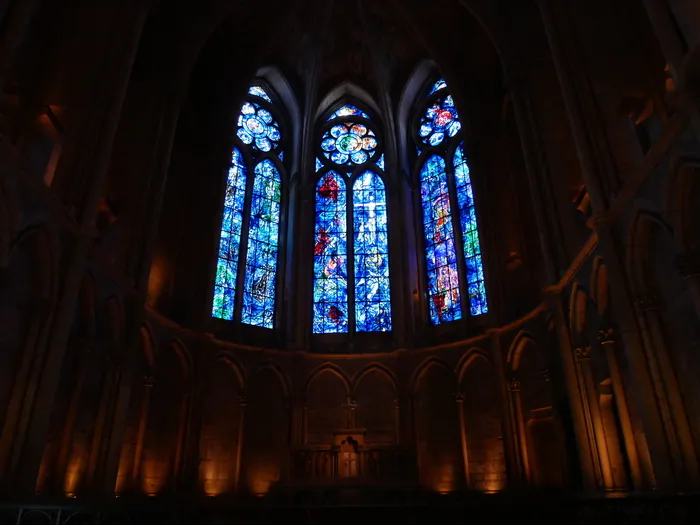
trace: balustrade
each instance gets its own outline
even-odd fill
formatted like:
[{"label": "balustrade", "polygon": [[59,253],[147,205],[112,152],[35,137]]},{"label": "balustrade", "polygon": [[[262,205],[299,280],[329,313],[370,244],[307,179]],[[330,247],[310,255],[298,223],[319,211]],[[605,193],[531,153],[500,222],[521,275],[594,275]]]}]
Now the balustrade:
[{"label": "balustrade", "polygon": [[[336,480],[355,480],[365,482],[394,482],[410,480],[415,478],[415,459],[412,453],[406,449],[395,447],[374,447],[365,449],[361,449],[351,457],[346,457],[346,453],[334,448],[296,450],[292,452],[292,467],[291,482],[326,482]],[[344,467],[344,462],[351,462],[355,464]]]}]

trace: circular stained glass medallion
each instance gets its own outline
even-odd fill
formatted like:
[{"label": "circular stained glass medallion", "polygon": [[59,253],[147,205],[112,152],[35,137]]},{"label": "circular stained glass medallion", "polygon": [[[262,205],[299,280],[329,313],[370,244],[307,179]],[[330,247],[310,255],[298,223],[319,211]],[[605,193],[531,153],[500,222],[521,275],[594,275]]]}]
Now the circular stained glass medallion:
[{"label": "circular stained glass medallion", "polygon": [[436,146],[442,143],[446,136],[453,137],[458,133],[461,128],[458,114],[451,96],[447,96],[434,102],[427,108],[421,121],[418,133],[423,142],[432,146]]},{"label": "circular stained glass medallion", "polygon": [[255,103],[249,102],[245,102],[242,107],[238,122],[237,136],[246,144],[253,144],[255,148],[265,152],[270,151],[278,146],[281,139],[281,135],[279,125],[275,120],[271,112]]},{"label": "circular stained glass medallion", "polygon": [[363,124],[349,122],[336,125],[324,134],[321,142],[321,146],[324,156],[337,164],[362,164],[372,157],[376,152],[378,144],[375,134]]}]

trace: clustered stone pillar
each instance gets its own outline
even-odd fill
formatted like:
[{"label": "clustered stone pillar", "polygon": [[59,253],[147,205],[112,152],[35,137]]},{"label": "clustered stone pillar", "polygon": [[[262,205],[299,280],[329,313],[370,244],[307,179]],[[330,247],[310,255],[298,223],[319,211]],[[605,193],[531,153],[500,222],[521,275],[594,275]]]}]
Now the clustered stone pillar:
[{"label": "clustered stone pillar", "polygon": [[529,465],[527,439],[522,403],[521,392],[521,382],[515,377],[509,381],[509,389],[511,393],[511,402],[513,407],[515,423],[515,428],[517,433],[518,439],[517,443],[518,447],[518,456],[520,460],[521,479],[531,483],[530,469]]},{"label": "clustered stone pillar", "polygon": [[[101,4],[109,29],[98,36],[104,49],[103,64],[94,80],[94,87],[89,100],[85,100],[80,115],[66,140],[66,148],[56,171],[56,191],[75,212],[75,218],[78,225],[72,238],[66,239],[64,256],[65,266],[60,278],[62,283],[61,292],[53,312],[50,336],[43,352],[44,357],[41,370],[37,370],[36,378],[38,385],[36,396],[25,409],[28,422],[21,435],[14,435],[18,450],[10,475],[19,489],[27,493],[34,490],[49,427],[53,405],[71,328],[81,280],[93,240],[99,197],[107,168],[122,106],[146,14],[147,7],[139,2],[119,2],[112,0]],[[85,67],[92,68],[95,64],[88,62]]]},{"label": "clustered stone pillar", "polygon": [[130,490],[137,491],[140,480],[144,445],[148,423],[152,392],[154,385],[154,377],[149,375],[144,378],[143,385],[143,389],[136,440],[132,465]]},{"label": "clustered stone pillar", "polygon": [[610,276],[611,292],[616,310],[615,314],[622,328],[622,333],[639,405],[639,413],[643,419],[647,440],[654,462],[654,469],[659,485],[664,488],[674,488],[679,480],[671,467],[675,462],[672,458],[677,455],[678,443],[675,435],[668,434],[667,421],[661,418],[666,409],[657,404],[662,394],[658,389],[659,384],[649,376],[648,360],[653,361],[653,347],[644,348],[639,336],[638,320],[631,310],[631,301],[618,244],[612,230],[614,218],[607,215],[609,197],[604,190],[606,183],[615,179],[609,156],[599,154],[600,146],[592,142],[594,137],[606,137],[599,123],[598,107],[591,89],[590,82],[579,65],[585,62],[578,53],[577,43],[572,36],[570,16],[568,12],[570,1],[537,0],[557,72],[587,190],[590,196],[594,214],[592,224],[598,236],[598,247],[606,261]]},{"label": "clustered stone pillar", "polygon": [[601,414],[599,400],[599,396],[591,364],[591,347],[587,345],[576,349],[575,353],[581,372],[581,378],[584,384],[584,389],[587,399],[587,406],[594,437],[595,447],[598,453],[598,463],[601,476],[602,488],[609,490],[614,489],[614,483],[608,449]]},{"label": "clustered stone pillar", "polygon": [[614,337],[614,331],[610,328],[605,328],[598,331],[600,344],[606,357],[611,376],[614,399],[622,432],[626,455],[634,488],[639,489],[643,487],[643,482],[638,452],[626,397],[621,373],[618,361],[616,343]]},{"label": "clustered stone pillar", "polygon": [[470,471],[469,466],[467,432],[464,408],[464,394],[458,391],[455,395],[456,407],[457,407],[460,429],[461,446],[464,469],[465,482],[467,487],[471,487],[470,478]]},{"label": "clustered stone pillar", "polygon": [[234,484],[235,491],[238,492],[240,488],[240,476],[242,469],[241,463],[243,458],[242,452],[243,450],[243,444],[245,433],[246,409],[248,405],[248,399],[241,395],[240,402],[240,411],[236,453],[236,460]]}]

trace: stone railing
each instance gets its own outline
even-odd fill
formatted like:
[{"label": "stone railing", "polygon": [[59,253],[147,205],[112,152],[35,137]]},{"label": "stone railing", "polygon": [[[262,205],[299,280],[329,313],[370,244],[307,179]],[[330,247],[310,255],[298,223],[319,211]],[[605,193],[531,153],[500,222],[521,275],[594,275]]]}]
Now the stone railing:
[{"label": "stone railing", "polygon": [[341,480],[365,482],[406,482],[416,479],[415,470],[415,457],[409,450],[398,447],[378,447],[361,449],[350,458],[337,449],[305,449],[293,451],[291,465],[291,482],[326,482],[334,480]]}]

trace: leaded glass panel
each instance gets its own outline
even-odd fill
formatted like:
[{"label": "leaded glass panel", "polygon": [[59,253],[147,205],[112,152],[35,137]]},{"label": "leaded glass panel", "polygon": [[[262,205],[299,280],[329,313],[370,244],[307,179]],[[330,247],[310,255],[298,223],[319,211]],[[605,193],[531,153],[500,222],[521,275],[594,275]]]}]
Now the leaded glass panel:
[{"label": "leaded glass panel", "polygon": [[219,251],[212,312],[212,317],[228,320],[233,320],[240,245],[243,220],[247,171],[245,161],[242,154],[238,148],[234,148],[232,155],[232,160],[228,175],[220,240]]},{"label": "leaded glass panel", "polygon": [[432,155],[424,163],[420,172],[421,198],[423,213],[423,224],[426,254],[425,254],[431,321],[435,324],[461,319],[462,315],[460,296],[459,277],[449,191],[444,159],[437,155]]},{"label": "leaded glass panel", "polygon": [[384,185],[379,175],[371,171],[366,171],[356,179],[353,189],[355,301],[356,330],[360,332],[382,332],[391,330],[391,316],[387,204]]},{"label": "leaded glass panel", "polygon": [[251,203],[247,257],[241,321],[247,324],[273,329],[275,306],[275,297],[279,234],[282,181],[279,172],[272,160],[266,159],[256,164]]},{"label": "leaded glass panel", "polygon": [[321,177],[316,187],[316,221],[314,251],[314,300],[313,333],[344,333],[348,331],[348,268],[346,184],[343,175],[334,171],[330,171]]},{"label": "leaded glass panel", "polygon": [[470,305],[470,311],[472,316],[480,315],[488,312],[484,275],[474,200],[468,165],[465,157],[462,142],[455,151],[454,158],[455,181],[463,239],[464,254],[466,265],[467,283]]}]

